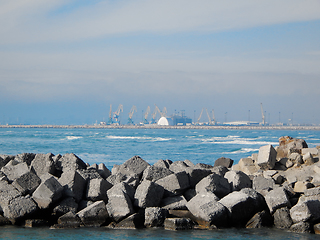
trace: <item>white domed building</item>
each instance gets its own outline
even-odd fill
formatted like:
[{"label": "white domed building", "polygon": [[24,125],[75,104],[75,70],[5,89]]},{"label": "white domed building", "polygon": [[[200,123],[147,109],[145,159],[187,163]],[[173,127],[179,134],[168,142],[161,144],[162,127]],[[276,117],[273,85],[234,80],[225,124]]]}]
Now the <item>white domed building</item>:
[{"label": "white domed building", "polygon": [[157,125],[164,126],[174,125],[173,124],[172,120],[171,118],[161,117],[158,122]]}]

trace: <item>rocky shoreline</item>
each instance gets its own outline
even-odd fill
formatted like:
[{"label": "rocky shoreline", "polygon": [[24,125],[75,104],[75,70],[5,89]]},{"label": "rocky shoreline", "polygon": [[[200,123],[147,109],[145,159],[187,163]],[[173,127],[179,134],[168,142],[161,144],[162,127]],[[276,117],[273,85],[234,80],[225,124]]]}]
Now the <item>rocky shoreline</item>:
[{"label": "rocky shoreline", "polygon": [[172,230],[193,229],[211,229],[235,227],[257,228],[264,227],[273,227],[299,233],[320,233],[320,176],[319,147],[309,148],[304,140],[284,136],[279,139],[279,146],[266,145],[259,148],[259,153],[242,159],[235,166],[232,159],[222,157],[216,160],[213,166],[202,163],[195,164],[188,160],[180,161],[160,160],[152,165],[136,155],[120,165],[115,165],[111,171],[102,163],[89,166],[73,153],[63,155],[24,153],[13,156],[0,154],[0,225],[15,225],[27,227],[47,226],[53,228],[103,227],[121,229],[128,229],[158,227]]}]

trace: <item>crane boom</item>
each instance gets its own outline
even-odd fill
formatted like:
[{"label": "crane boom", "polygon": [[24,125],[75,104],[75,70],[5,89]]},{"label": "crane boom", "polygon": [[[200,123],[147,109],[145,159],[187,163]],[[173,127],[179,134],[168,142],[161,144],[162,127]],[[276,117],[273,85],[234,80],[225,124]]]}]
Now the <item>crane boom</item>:
[{"label": "crane boom", "polygon": [[213,125],[216,125],[216,122],[214,113],[214,109],[212,109],[213,123]]},{"label": "crane boom", "polygon": [[160,112],[161,116],[162,117],[166,117],[167,111],[166,107],[164,107],[162,112]]},{"label": "crane boom", "polygon": [[113,123],[112,118],[112,104],[110,104],[110,108],[109,115],[108,123],[109,125]]},{"label": "crane boom", "polygon": [[137,109],[135,105],[134,104],[129,113],[128,121],[128,124],[131,125],[132,124],[133,125],[134,124],[132,119],[134,112],[137,112]]},{"label": "crane boom", "polygon": [[197,120],[197,124],[199,124],[199,122],[202,116],[204,108],[202,108],[201,112]]},{"label": "crane boom", "polygon": [[261,102],[260,106],[261,104],[261,108],[262,120],[262,125],[265,125],[265,117],[263,109],[263,106]]},{"label": "crane boom", "polygon": [[117,109],[115,113],[114,111],[114,116],[113,116],[116,121],[117,122],[118,122],[120,113],[123,112],[123,105],[121,104],[117,107],[119,108]]},{"label": "crane boom", "polygon": [[209,121],[209,125],[211,125],[211,119],[209,114],[207,108],[205,108],[207,116]]},{"label": "crane boom", "polygon": [[147,119],[150,112],[150,106],[148,106],[146,111],[144,115],[144,124],[148,124],[148,120]]},{"label": "crane boom", "polygon": [[153,124],[156,123],[155,119],[158,112],[161,116],[161,111],[160,110],[156,104],[154,104],[155,106],[154,113],[153,111],[151,123]]}]

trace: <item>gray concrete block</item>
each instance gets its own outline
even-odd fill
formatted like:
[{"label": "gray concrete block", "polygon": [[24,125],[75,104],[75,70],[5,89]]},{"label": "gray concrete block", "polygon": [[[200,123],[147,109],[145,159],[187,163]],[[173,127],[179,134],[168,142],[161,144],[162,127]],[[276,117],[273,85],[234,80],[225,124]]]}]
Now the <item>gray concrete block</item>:
[{"label": "gray concrete block", "polygon": [[40,185],[41,181],[41,179],[32,171],[28,171],[28,172],[15,179],[12,183],[13,186],[20,191],[22,195],[31,194],[35,191],[36,188]]},{"label": "gray concrete block", "polygon": [[160,203],[164,194],[164,188],[156,183],[152,182],[148,180],[143,180],[137,188],[135,193],[134,200],[134,205],[140,207],[140,208],[155,207],[159,206]]},{"label": "gray concrete block", "polygon": [[180,195],[182,193],[190,186],[189,182],[189,178],[186,172],[180,172],[173,174],[169,175],[166,177],[159,179],[156,183],[163,187],[165,191],[164,196]]},{"label": "gray concrete block", "polygon": [[259,148],[259,152],[258,156],[257,165],[263,170],[270,170],[274,168],[276,161],[277,152],[276,151],[273,147],[272,145],[266,145]]},{"label": "gray concrete block", "polygon": [[34,159],[31,164],[31,167],[38,176],[40,176],[46,173],[51,173],[49,174],[55,175],[55,171],[56,171],[54,162],[52,158],[54,155],[51,153],[47,153],[49,154],[36,154]]},{"label": "gray concrete block", "polygon": [[217,174],[213,173],[204,178],[197,184],[195,188],[197,193],[213,192],[211,193],[213,193],[220,198],[224,197],[225,196],[230,193],[231,189],[230,185],[227,179]]},{"label": "gray concrete block", "polygon": [[167,215],[168,215],[168,211],[159,207],[149,207],[145,209],[145,218],[144,225],[147,227],[163,227],[164,221],[165,220]]},{"label": "gray concrete block", "polygon": [[94,203],[87,207],[77,213],[77,215],[81,220],[82,224],[87,227],[99,227],[106,222],[106,221],[109,217],[108,211],[107,211],[105,203],[101,199],[101,201],[94,202]]},{"label": "gray concrete block", "polygon": [[107,201],[107,190],[109,190],[113,185],[108,182],[107,180],[101,179],[91,179],[87,184],[86,194],[86,198],[87,200],[96,201],[102,200]]}]

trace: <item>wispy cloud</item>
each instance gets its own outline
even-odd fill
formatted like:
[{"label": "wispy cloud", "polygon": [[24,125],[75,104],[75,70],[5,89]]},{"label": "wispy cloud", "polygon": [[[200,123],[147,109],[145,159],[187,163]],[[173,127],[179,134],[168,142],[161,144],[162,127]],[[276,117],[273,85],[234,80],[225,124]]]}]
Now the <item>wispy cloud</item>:
[{"label": "wispy cloud", "polygon": [[316,0],[301,1],[297,0],[287,0],[279,1],[275,0],[261,1],[249,0],[239,1],[227,0],[221,1],[203,0],[199,1],[187,0],[174,0],[148,1],[144,0],[124,1],[101,1],[91,5],[83,7],[79,6],[66,12],[58,11],[73,1],[51,0],[44,1],[38,0],[5,0],[0,3],[0,22],[5,23],[0,26],[1,39],[0,43],[26,43],[56,41],[77,41],[85,39],[99,38],[117,34],[132,34],[144,32],[163,34],[192,31],[209,32],[221,31],[292,22],[320,19],[320,2]]}]

